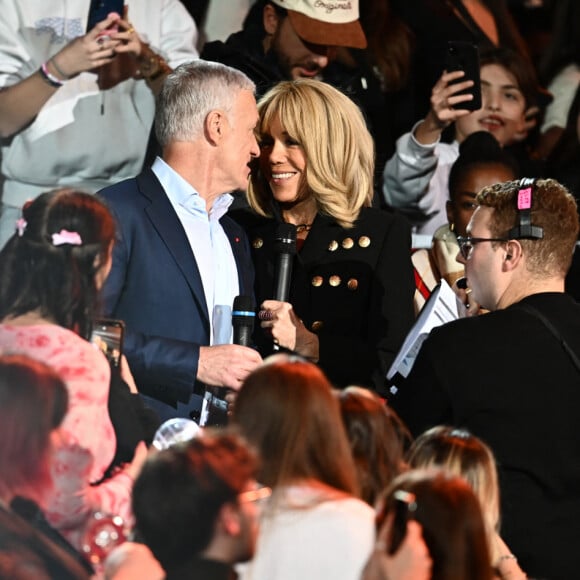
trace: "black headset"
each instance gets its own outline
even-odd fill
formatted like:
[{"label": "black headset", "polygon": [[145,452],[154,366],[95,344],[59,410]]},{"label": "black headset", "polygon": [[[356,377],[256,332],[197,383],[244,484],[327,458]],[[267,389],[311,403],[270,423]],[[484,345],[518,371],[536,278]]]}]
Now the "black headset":
[{"label": "black headset", "polygon": [[521,178],[519,184],[519,189],[517,199],[518,220],[517,225],[508,232],[509,239],[542,239],[544,235],[543,227],[531,224],[531,217],[533,193],[535,182],[535,178]]}]

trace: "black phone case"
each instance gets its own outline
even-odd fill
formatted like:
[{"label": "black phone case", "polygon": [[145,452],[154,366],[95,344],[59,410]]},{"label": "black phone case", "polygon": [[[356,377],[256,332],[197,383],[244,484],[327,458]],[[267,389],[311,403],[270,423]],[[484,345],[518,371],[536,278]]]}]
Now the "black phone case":
[{"label": "black phone case", "polygon": [[453,83],[471,80],[475,83],[471,88],[467,89],[456,94],[456,95],[473,94],[473,99],[457,105],[453,108],[474,111],[482,107],[479,56],[478,46],[474,43],[462,41],[448,41],[447,46],[445,71],[450,72],[460,70],[464,71],[465,76]]},{"label": "black phone case", "polygon": [[123,14],[124,4],[125,0],[91,0],[86,32],[89,32],[99,22],[105,19],[109,13],[114,12],[118,13],[123,18]]}]

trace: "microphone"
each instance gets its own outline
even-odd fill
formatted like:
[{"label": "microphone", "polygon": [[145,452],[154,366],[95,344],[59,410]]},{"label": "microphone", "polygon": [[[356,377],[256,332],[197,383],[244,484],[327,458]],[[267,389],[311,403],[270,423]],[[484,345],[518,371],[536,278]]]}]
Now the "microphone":
[{"label": "microphone", "polygon": [[280,301],[287,302],[288,300],[292,270],[293,258],[296,253],[296,226],[288,223],[281,223],[276,229],[274,250],[277,255],[276,264],[276,274],[274,292],[274,299]]},{"label": "microphone", "polygon": [[[251,346],[255,314],[253,306],[253,297],[240,295],[234,298],[232,313],[233,343],[238,345],[247,346]],[[202,410],[200,420],[200,426],[225,426],[228,422],[228,406],[225,399],[228,389],[224,387],[210,386],[206,386],[202,406]]]},{"label": "microphone", "polygon": [[240,295],[234,299],[232,313],[233,339],[234,344],[251,347],[251,338],[254,326],[254,322],[255,314],[253,306],[253,299],[249,296]]}]

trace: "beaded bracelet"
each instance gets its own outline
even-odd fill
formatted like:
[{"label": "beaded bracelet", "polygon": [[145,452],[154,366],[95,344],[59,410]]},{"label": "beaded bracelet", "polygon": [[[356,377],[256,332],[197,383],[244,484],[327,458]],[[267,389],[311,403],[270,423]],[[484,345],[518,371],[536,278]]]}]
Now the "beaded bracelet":
[{"label": "beaded bracelet", "polygon": [[47,67],[47,63],[45,62],[40,66],[39,72],[44,81],[53,87],[57,88],[62,87],[64,83],[59,79],[55,76],[50,73]]}]

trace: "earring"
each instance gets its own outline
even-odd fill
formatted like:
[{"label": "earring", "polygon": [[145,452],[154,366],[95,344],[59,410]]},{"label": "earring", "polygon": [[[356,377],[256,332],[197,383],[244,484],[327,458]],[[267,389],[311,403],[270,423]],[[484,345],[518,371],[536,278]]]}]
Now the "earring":
[{"label": "earring", "polygon": [[451,232],[454,232],[455,230],[455,225],[453,222],[449,224],[449,228]]}]

